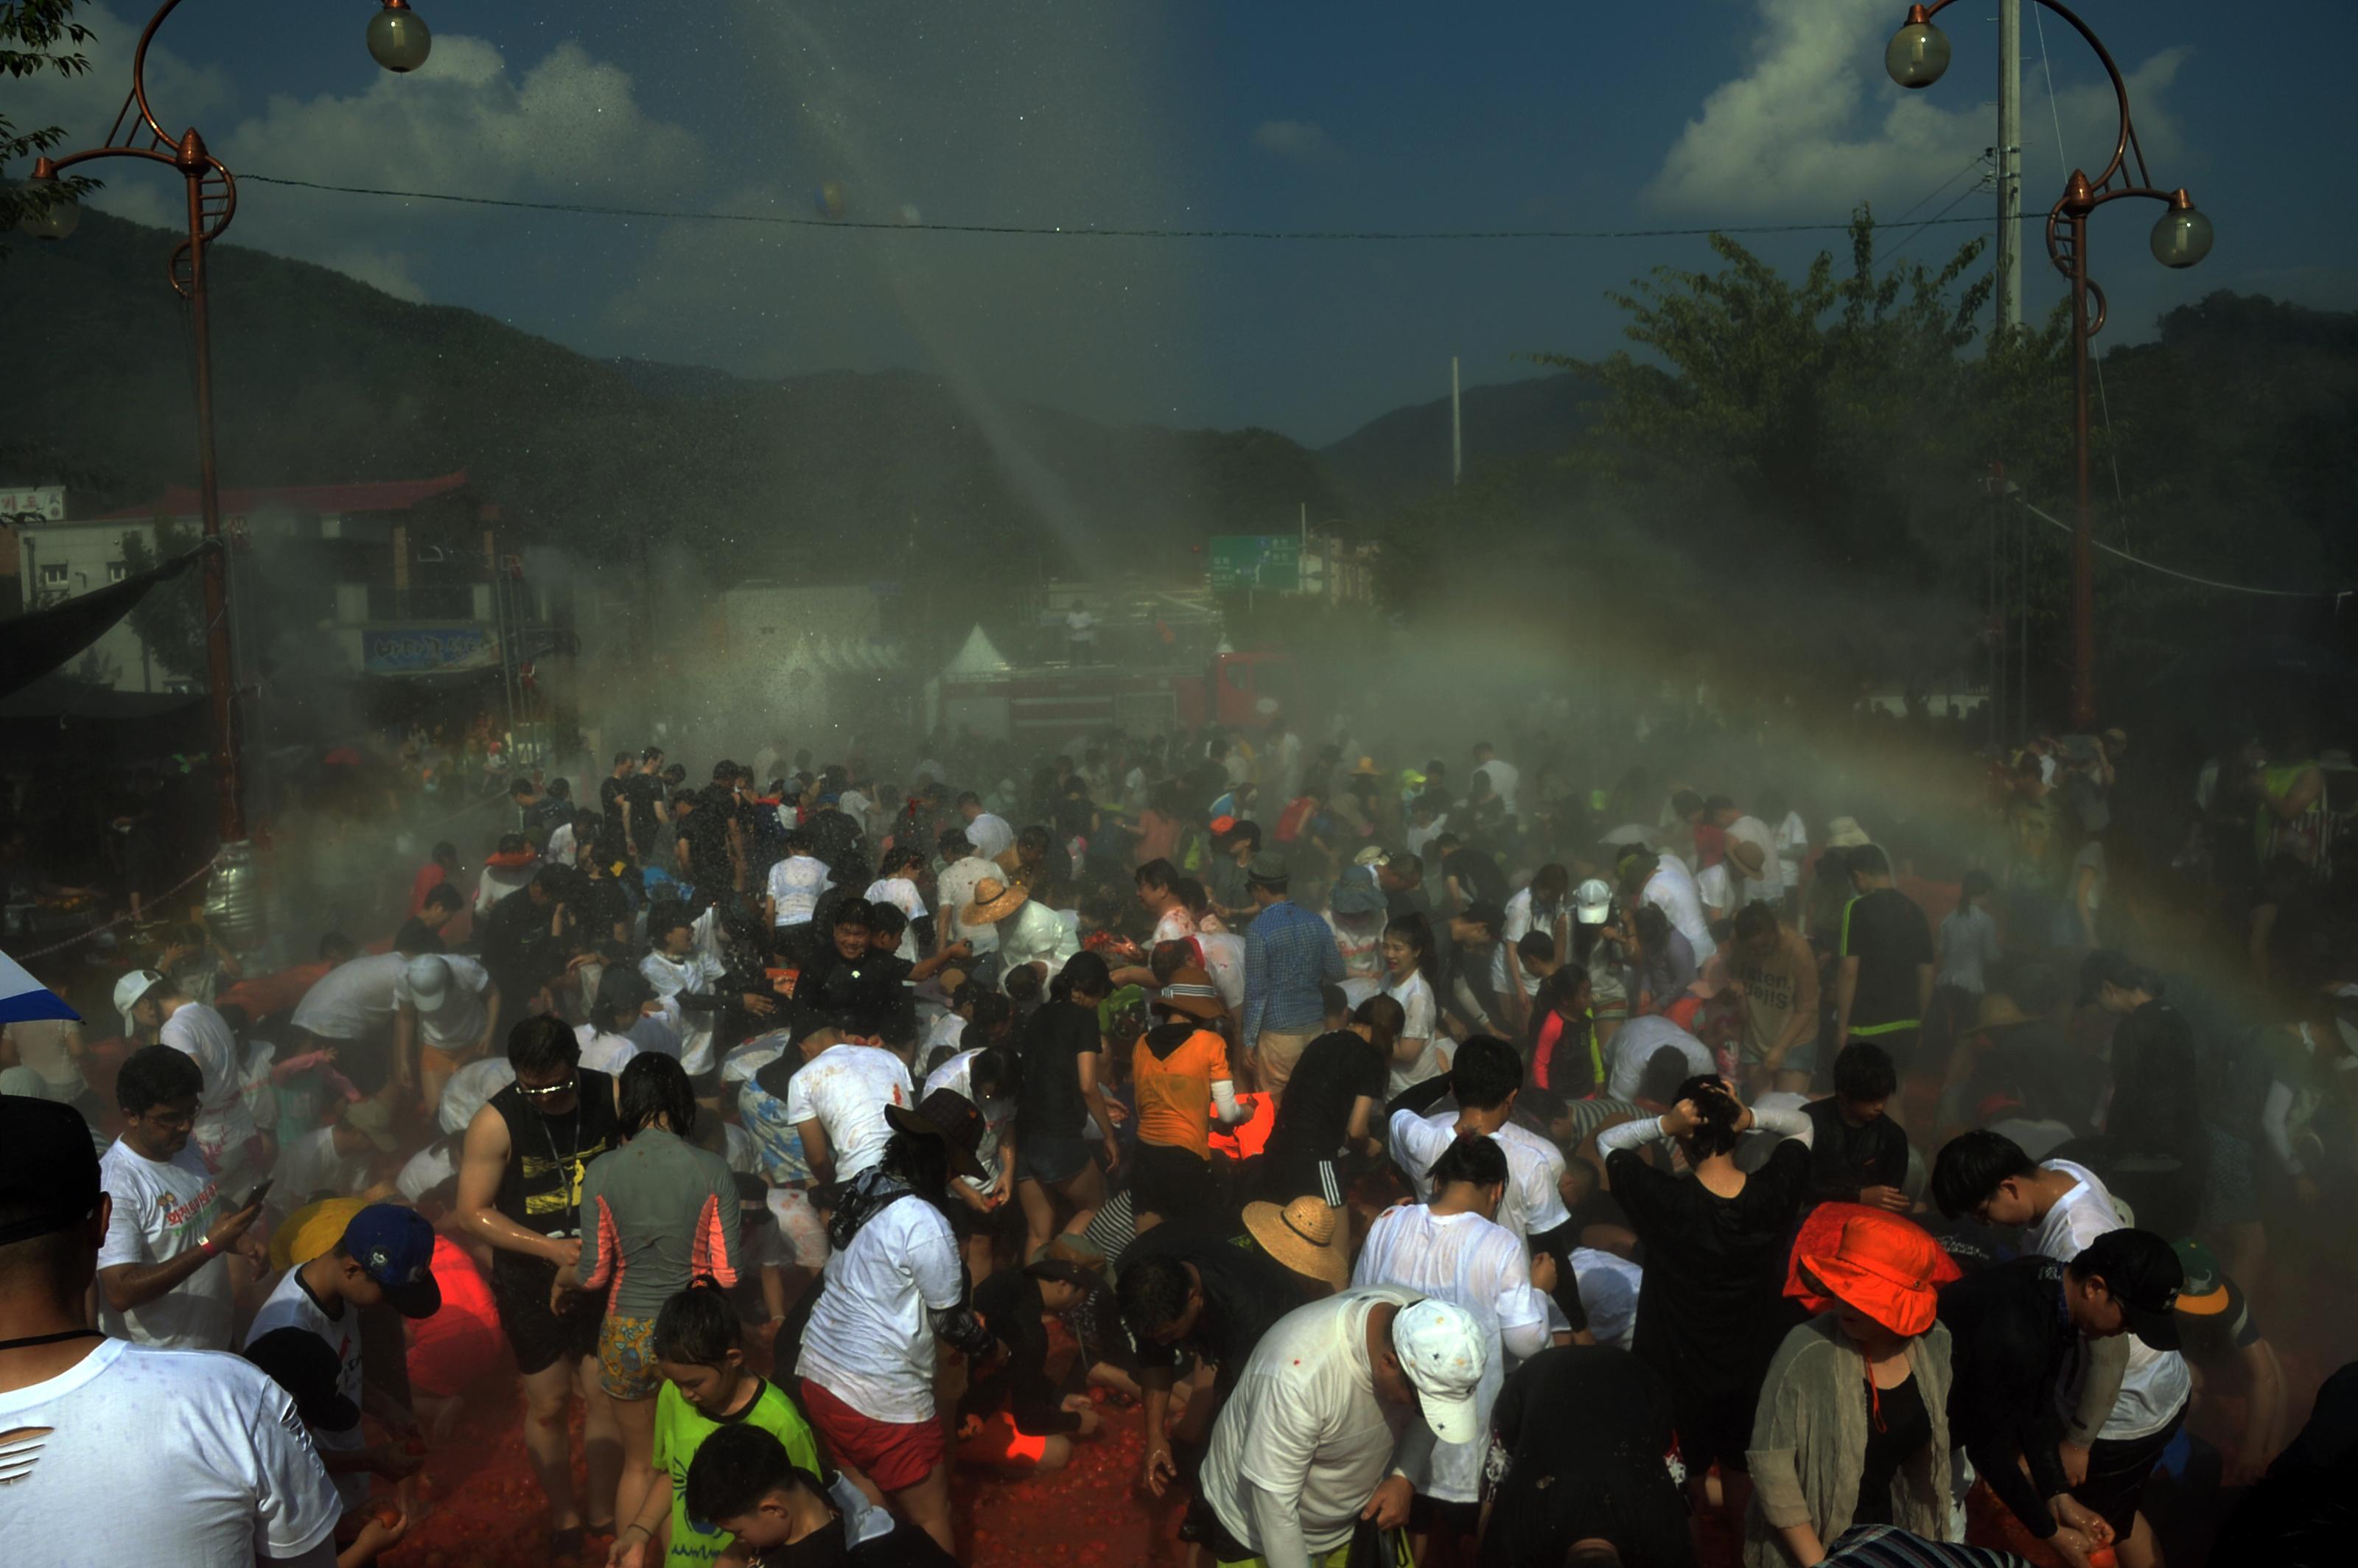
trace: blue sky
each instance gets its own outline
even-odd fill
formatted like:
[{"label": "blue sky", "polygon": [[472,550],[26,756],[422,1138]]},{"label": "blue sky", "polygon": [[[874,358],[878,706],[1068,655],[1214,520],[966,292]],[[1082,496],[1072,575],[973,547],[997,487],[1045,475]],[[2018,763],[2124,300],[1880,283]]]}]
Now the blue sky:
[{"label": "blue sky", "polygon": [[[1320,443],[1396,405],[1442,393],[1454,352],[1473,384],[1528,373],[1518,351],[1607,351],[1621,322],[1604,295],[1653,265],[1709,265],[1701,239],[1327,243],[983,238],[926,232],[925,222],[1282,228],[1668,228],[1840,220],[1862,199],[1887,216],[1987,213],[1969,165],[1994,138],[1995,6],[1963,0],[1942,17],[1958,47],[1949,80],[1906,100],[1882,76],[1881,48],[1906,8],[1887,0],[1685,0],[1678,5],[1470,6],[1065,0],[979,4],[416,0],[438,43],[425,71],[385,77],[362,48],[370,0],[189,0],[161,33],[149,84],[168,124],[195,123],[239,173],[543,200],[806,214],[819,180],[840,180],[860,216],[914,216],[917,227],[882,233],[498,212],[244,185],[234,240],[330,265],[405,297],[472,308],[587,351],[706,363],[752,375],[907,364],[947,375],[978,406],[1033,399],[1116,420],[1272,427]],[[2338,156],[2354,120],[2339,70],[2358,38],[2358,9],[2311,5],[2263,29],[2243,9],[2186,0],[2088,0],[2081,8],[2128,70],[2156,180],[2190,187],[2220,228],[2215,254],[2193,274],[2166,274],[2147,256],[2143,205],[2101,213],[2092,254],[2115,302],[2115,341],[2146,335],[2158,313],[2222,287],[2358,308],[2353,173]],[[2109,150],[2113,109],[2084,46],[2049,18],[2057,98],[2051,112],[2026,3],[2026,207],[2041,213],[2061,185],[2057,125],[2077,163]],[[11,114],[96,140],[114,114],[143,12],[115,0],[83,9],[101,35],[93,81],[10,85]],[[172,190],[133,170],[98,205],[162,222]],[[2059,297],[2033,227],[2025,238],[2032,310]],[[1790,267],[1840,234],[1748,240]],[[1936,227],[1909,240],[1905,254],[1937,261],[1974,231]]]}]

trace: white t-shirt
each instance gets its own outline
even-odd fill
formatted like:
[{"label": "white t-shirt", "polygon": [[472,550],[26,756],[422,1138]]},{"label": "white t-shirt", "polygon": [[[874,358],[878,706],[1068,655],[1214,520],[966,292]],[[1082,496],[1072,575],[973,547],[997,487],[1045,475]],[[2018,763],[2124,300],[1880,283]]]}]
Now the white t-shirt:
[{"label": "white t-shirt", "polygon": [[1476,1397],[1480,1426],[1475,1438],[1462,1444],[1436,1444],[1421,1465],[1407,1472],[1418,1493],[1444,1501],[1478,1502],[1481,1460],[1487,1449],[1489,1415],[1506,1374],[1505,1336],[1537,1338],[1531,1353],[1545,1344],[1549,1301],[1531,1285],[1525,1243],[1503,1227],[1471,1212],[1438,1217],[1427,1204],[1396,1206],[1374,1220],[1354,1270],[1354,1286],[1390,1285],[1456,1304],[1472,1315],[1483,1331],[1487,1357]]},{"label": "white t-shirt", "polygon": [[580,1048],[579,1061],[580,1066],[616,1076],[630,1061],[642,1053],[640,1047],[627,1036],[598,1032],[592,1025],[585,1023],[577,1028],[576,1034]]},{"label": "white t-shirt", "polygon": [[1005,873],[990,860],[973,854],[945,868],[937,881],[938,903],[948,912],[951,929],[947,934],[936,933],[943,940],[966,939],[977,955],[998,950],[998,927],[992,924],[969,924],[963,919],[963,911],[975,902],[976,890],[983,880],[1004,881]]},{"label": "white t-shirt", "polygon": [[1725,860],[1700,870],[1695,876],[1696,894],[1707,918],[1714,910],[1722,919],[1732,915],[1737,902],[1737,881]]},{"label": "white t-shirt", "polygon": [[824,1290],[809,1318],[797,1370],[872,1421],[903,1423],[925,1422],[935,1418],[936,1342],[929,1312],[956,1306],[961,1297],[964,1278],[961,1259],[946,1217],[927,1201],[912,1195],[892,1203],[873,1216],[826,1265]]},{"label": "white t-shirt", "polygon": [[914,881],[904,877],[881,878],[871,883],[862,896],[871,904],[882,903],[899,909],[909,918],[911,925],[903,933],[895,956],[914,963],[921,957],[914,922],[933,914]]},{"label": "white t-shirt", "polygon": [[[334,1351],[339,1357],[338,1392],[358,1409],[364,1394],[358,1311],[346,1303],[340,1319],[330,1319],[304,1286],[299,1270],[289,1270],[256,1313],[243,1343],[249,1347],[271,1331],[291,1327],[314,1335]],[[324,1452],[353,1452],[363,1446],[363,1432],[358,1422],[342,1430],[310,1429],[314,1444]],[[366,1505],[370,1492],[369,1474],[356,1471],[330,1476],[330,1479],[347,1511]]]},{"label": "white t-shirt", "polygon": [[449,975],[440,1005],[431,1011],[419,1007],[409,985],[406,964],[396,976],[394,993],[396,1005],[406,1005],[416,1009],[420,1037],[425,1044],[438,1048],[470,1047],[483,1037],[487,1020],[485,999],[492,984],[488,971],[478,959],[461,955],[438,955]]},{"label": "white t-shirt", "polygon": [[1640,1265],[1612,1253],[1585,1247],[1575,1249],[1568,1260],[1575,1274],[1577,1289],[1595,1344],[1630,1349],[1633,1344],[1636,1305],[1642,1281]]},{"label": "white t-shirt", "polygon": [[1232,1015],[1242,1012],[1246,989],[1244,938],[1232,933],[1198,930],[1195,939],[1204,955],[1206,971]]},{"label": "white t-shirt", "polygon": [[550,833],[542,852],[544,860],[571,868],[577,866],[579,850],[576,830],[572,823],[568,821],[560,825]]},{"label": "white t-shirt", "polygon": [[1807,850],[1809,842],[1806,825],[1799,813],[1790,811],[1775,830],[1774,838],[1782,883],[1788,889],[1799,889],[1801,878],[1801,863]]},{"label": "white t-shirt", "polygon": [[1661,908],[1675,928],[1688,938],[1698,967],[1707,962],[1718,950],[1709,932],[1694,877],[1678,857],[1666,851],[1659,854],[1657,869],[1642,890],[1642,899]]},{"label": "white t-shirt", "polygon": [[1665,1045],[1674,1046],[1687,1058],[1690,1076],[1712,1074],[1718,1069],[1710,1051],[1700,1040],[1661,1014],[1645,1014],[1627,1020],[1606,1047],[1607,1097],[1628,1100],[1635,1099],[1649,1060]]},{"label": "white t-shirt", "polygon": [[[1524,936],[1535,930],[1553,938],[1556,916],[1563,913],[1562,908],[1552,912],[1542,909],[1536,917],[1533,909],[1533,890],[1528,885],[1511,897],[1504,907],[1505,925],[1494,952],[1492,979],[1494,991],[1504,996],[1510,979],[1508,954]],[[1536,995],[1540,981],[1526,967],[1521,973],[1521,989],[1527,1000]]]},{"label": "white t-shirt", "polygon": [[272,1206],[279,1213],[291,1214],[322,1193],[339,1196],[355,1195],[368,1185],[373,1145],[365,1145],[361,1152],[348,1157],[337,1150],[334,1141],[335,1129],[331,1124],[304,1135],[284,1145],[273,1172]]},{"label": "white t-shirt", "polygon": [[[1490,1135],[1507,1155],[1509,1179],[1497,1216],[1497,1224],[1527,1242],[1532,1233],[1545,1233],[1569,1221],[1559,1185],[1565,1168],[1563,1153],[1552,1141],[1510,1121]],[[1456,1110],[1444,1110],[1422,1117],[1405,1109],[1395,1112],[1388,1124],[1392,1158],[1407,1176],[1420,1204],[1431,1202],[1430,1169],[1455,1141]]]},{"label": "white t-shirt", "polygon": [[1196,935],[1195,921],[1184,904],[1174,904],[1160,914],[1149,946],[1169,941],[1185,941]]},{"label": "white t-shirt", "polygon": [[1414,1459],[1432,1436],[1412,1407],[1390,1404],[1376,1398],[1366,1341],[1368,1314],[1379,1303],[1405,1306],[1419,1299],[1412,1292],[1384,1286],[1355,1289],[1291,1312],[1264,1333],[1218,1414],[1198,1476],[1202,1495],[1237,1541],[1259,1552],[1258,1531],[1244,1496],[1244,1483],[1293,1503],[1304,1543],[1314,1562],[1347,1543],[1360,1514],[1399,1454]]},{"label": "white t-shirt", "polygon": [[373,1029],[389,1025],[395,1010],[395,987],[409,960],[398,953],[362,956],[339,966],[317,981],[298,1002],[290,1019],[292,1025],[330,1042],[357,1040]]},{"label": "white t-shirt", "polygon": [[834,884],[826,863],[813,857],[797,855],[782,860],[771,867],[767,880],[767,894],[774,903],[773,924],[778,927],[808,923],[813,917],[818,896]]},{"label": "white t-shirt", "polygon": [[[2186,1402],[2192,1388],[2184,1357],[2177,1352],[2158,1350],[2129,1335],[2127,1364],[2117,1400],[2099,1435],[2115,1441],[2147,1436],[2159,1432]],[[2112,1195],[2093,1172],[2069,1161],[2043,1161],[2041,1169],[2071,1174],[2076,1184],[2052,1206],[2031,1235],[2032,1248],[2040,1254],[2066,1264],[2101,1236],[2125,1225]],[[2067,1416],[2076,1410],[2080,1379],[2068,1377],[2058,1388],[2058,1405]]]},{"label": "white t-shirt", "polygon": [[[1013,1120],[1018,1107],[1012,1095],[978,1096],[972,1087],[971,1067],[979,1051],[966,1051],[953,1057],[926,1076],[924,1087],[926,1095],[946,1088],[973,1103],[983,1117],[984,1130],[976,1154],[991,1178],[1000,1173],[1002,1135]],[[965,1177],[970,1186],[981,1191],[990,1183]]]},{"label": "white t-shirt", "polygon": [[[96,1262],[101,1271],[119,1265],[150,1265],[168,1261],[200,1246],[205,1232],[222,1209],[218,1185],[191,1143],[168,1162],[150,1161],[119,1139],[101,1159],[102,1187],[113,1200],[112,1217]],[[158,1348],[227,1350],[233,1342],[233,1290],[225,1257],[217,1256],[168,1292],[126,1313],[115,1313],[100,1292],[100,1326],[109,1334]]]},{"label": "white t-shirt", "polygon": [[529,885],[533,867],[487,866],[481,874],[472,905],[473,917],[479,923],[501,902]]},{"label": "white t-shirt", "polygon": [[658,998],[673,999],[676,1009],[680,1041],[678,1056],[684,1069],[692,1076],[710,1073],[713,1065],[714,1011],[688,1007],[676,1000],[684,994],[708,995],[726,970],[717,956],[695,950],[677,959],[659,952],[651,952],[640,961],[640,972]]},{"label": "white t-shirt", "polygon": [[1404,1067],[1395,1059],[1390,1066],[1389,1096],[1395,1096],[1447,1070],[1448,1054],[1438,1028],[1437,1011],[1432,988],[1421,971],[1414,971],[1402,982],[1387,986],[1383,993],[1400,1003],[1406,1017],[1399,1036],[1400,1042],[1424,1041],[1422,1051],[1412,1065]]},{"label": "white t-shirt", "polygon": [[413,1205],[418,1203],[426,1195],[445,1183],[455,1180],[458,1170],[457,1150],[449,1141],[437,1140],[409,1158],[395,1179],[395,1186],[404,1199]]},{"label": "white t-shirt", "polygon": [[516,1078],[514,1069],[504,1055],[491,1055],[460,1067],[445,1085],[438,1110],[437,1123],[445,1134],[463,1134],[487,1101]]},{"label": "white t-shirt", "polygon": [[186,1568],[252,1568],[259,1559],[300,1557],[329,1539],[343,1509],[287,1394],[259,1369],[236,1356],[159,1349],[111,1338],[56,1378],[0,1395],[0,1458],[9,1561],[25,1568],[67,1568],[110,1561]]},{"label": "white t-shirt", "polygon": [[218,1169],[258,1131],[245,1099],[243,1061],[235,1038],[224,1019],[212,1007],[192,1002],[177,1009],[159,1027],[158,1041],[188,1055],[198,1064],[204,1079],[192,1140],[207,1164]]},{"label": "white t-shirt", "polygon": [[1520,785],[1520,770],[1502,760],[1494,759],[1478,765],[1471,771],[1471,776],[1486,775],[1505,810],[1510,816],[1517,812],[1517,795]]},{"label": "white t-shirt", "polygon": [[878,1163],[892,1131],[884,1113],[888,1104],[909,1108],[914,1102],[912,1081],[905,1065],[892,1051],[847,1043],[829,1047],[799,1067],[790,1081],[785,1109],[787,1122],[796,1125],[815,1119],[822,1124],[832,1156],[835,1180],[847,1181]]},{"label": "white t-shirt", "polygon": [[1745,878],[1740,892],[1744,901],[1762,900],[1775,906],[1782,900],[1785,884],[1777,835],[1758,817],[1746,814],[1724,829],[1727,838],[1749,843],[1760,851],[1764,875],[1758,880]]}]

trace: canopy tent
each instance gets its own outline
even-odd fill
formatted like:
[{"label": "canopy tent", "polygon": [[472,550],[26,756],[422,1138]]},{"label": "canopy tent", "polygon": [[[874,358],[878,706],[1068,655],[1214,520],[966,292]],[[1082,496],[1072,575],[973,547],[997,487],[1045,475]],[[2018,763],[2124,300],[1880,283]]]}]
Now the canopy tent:
[{"label": "canopy tent", "polygon": [[0,622],[0,697],[8,695],[62,666],[87,649],[128,613],[152,589],[188,568],[209,546],[201,546],[94,591],[70,598],[54,606]]}]

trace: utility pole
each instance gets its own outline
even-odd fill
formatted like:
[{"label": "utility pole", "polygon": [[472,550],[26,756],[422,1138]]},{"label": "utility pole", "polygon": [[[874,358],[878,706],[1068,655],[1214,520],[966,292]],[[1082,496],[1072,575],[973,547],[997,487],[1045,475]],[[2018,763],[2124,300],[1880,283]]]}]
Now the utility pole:
[{"label": "utility pole", "polygon": [[1996,262],[1996,328],[2004,334],[2017,331],[2023,324],[2021,288],[2021,171],[2020,77],[2021,52],[2019,0],[1997,0],[2000,64],[1998,90],[1997,169],[1997,220]]},{"label": "utility pole", "polygon": [[1463,469],[1462,448],[1462,409],[1458,358],[1453,355],[1451,367],[1452,470],[1453,489],[1461,481]]}]

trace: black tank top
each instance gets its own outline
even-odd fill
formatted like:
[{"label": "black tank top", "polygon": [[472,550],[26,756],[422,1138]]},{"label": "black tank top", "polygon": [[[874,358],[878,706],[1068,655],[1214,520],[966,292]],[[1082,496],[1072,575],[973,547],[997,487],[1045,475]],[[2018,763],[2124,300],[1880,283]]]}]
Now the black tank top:
[{"label": "black tank top", "polygon": [[[546,1117],[534,1108],[513,1081],[488,1102],[503,1116],[511,1140],[511,1154],[494,1201],[497,1211],[527,1229],[552,1238],[578,1238],[580,1233],[580,1190],[587,1163],[621,1144],[612,1079],[605,1073],[580,1068],[576,1111]],[[496,1271],[554,1267],[525,1255],[500,1250],[493,1253]]]}]

